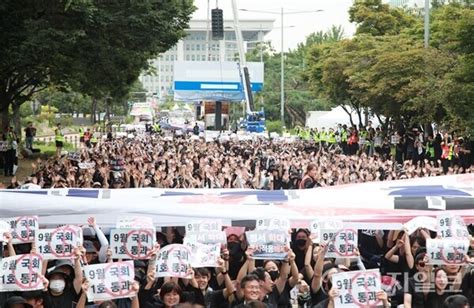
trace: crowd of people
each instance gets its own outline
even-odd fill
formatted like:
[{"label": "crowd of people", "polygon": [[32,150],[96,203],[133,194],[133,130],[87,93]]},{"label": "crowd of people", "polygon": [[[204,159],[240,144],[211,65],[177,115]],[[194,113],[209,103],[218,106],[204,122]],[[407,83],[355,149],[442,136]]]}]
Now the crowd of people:
[{"label": "crowd of people", "polygon": [[[353,258],[336,259],[327,257],[329,242],[313,243],[309,229],[293,229],[286,258],[282,260],[255,260],[253,246],[249,246],[245,234],[230,231],[226,232],[227,238],[226,244],[221,247],[221,253],[216,267],[188,268],[189,278],[156,278],[156,257],[160,250],[172,243],[182,243],[185,233],[184,228],[166,227],[156,234],[157,241],[148,260],[134,260],[135,280],[131,288],[138,293],[135,297],[104,301],[90,302],[87,298],[87,291],[90,285],[82,271],[85,265],[113,262],[109,240],[91,216],[83,227],[93,231],[84,238],[83,244],[76,249],[72,260],[57,260],[43,261],[43,273],[40,277],[45,289],[37,291],[0,293],[0,306],[7,308],[32,308],[97,307],[104,308],[125,307],[129,308],[176,307],[293,307],[334,308],[341,287],[331,283],[334,274],[358,270],[379,269],[381,274],[381,289],[377,290],[376,297],[380,302],[380,307],[396,307],[403,304],[405,308],[435,308],[439,307],[456,308],[470,308],[474,303],[474,259],[472,255],[474,248],[474,240],[471,236],[469,254],[464,256],[463,264],[432,265],[425,246],[427,239],[436,237],[437,233],[421,228],[409,235],[407,230],[400,231],[376,230],[372,234],[359,230],[358,248]],[[4,238],[6,245],[1,256],[7,257],[32,251],[38,254],[37,247],[31,244],[12,245],[11,234],[5,233]]]},{"label": "crowd of people", "polygon": [[446,174],[470,173],[473,169],[470,164],[474,161],[470,142],[447,133],[438,133],[433,137],[415,129],[403,133],[387,134],[378,128],[366,127],[358,129],[340,125],[330,131],[313,129],[297,129],[297,136],[274,138],[249,138],[242,140],[235,135],[210,141],[199,132],[165,137],[161,130],[118,137],[109,132],[103,139],[84,137],[89,132],[81,132],[81,145],[77,152],[64,154],[62,135],[60,125],[56,130],[57,155],[46,160],[38,159],[32,166],[31,176],[26,179],[12,178],[7,188],[16,188],[27,183],[41,188],[64,187],[137,188],[142,187],[175,188],[246,188],[276,190],[320,187],[344,184],[435,176]]}]

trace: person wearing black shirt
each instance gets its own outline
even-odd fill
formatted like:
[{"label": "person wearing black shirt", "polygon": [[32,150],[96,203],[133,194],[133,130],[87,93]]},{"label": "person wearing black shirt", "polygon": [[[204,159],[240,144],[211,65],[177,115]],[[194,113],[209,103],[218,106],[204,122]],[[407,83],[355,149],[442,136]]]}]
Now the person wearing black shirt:
[{"label": "person wearing black shirt", "polygon": [[74,274],[75,274],[72,284],[70,283],[68,278],[63,269],[56,267],[48,274],[49,283],[49,287],[48,291],[44,293],[43,299],[44,303],[44,308],[57,308],[70,307],[72,302],[76,302],[81,291],[82,287],[83,274],[80,261],[81,253],[79,249],[76,249],[75,254]]},{"label": "person wearing black shirt", "polygon": [[195,292],[195,303],[202,305],[209,308],[220,307],[226,307],[227,302],[227,298],[233,293],[234,289],[232,282],[228,274],[228,269],[227,269],[223,260],[219,260],[220,270],[220,275],[224,276],[225,289],[213,291],[209,286],[209,282],[211,278],[211,272],[206,268],[196,268],[194,278],[198,286],[198,288],[194,290]]},{"label": "person wearing black shirt", "polygon": [[415,266],[417,271],[413,277],[408,279],[408,289],[404,295],[404,307],[409,308],[420,308],[431,307],[427,305],[427,295],[430,290],[430,276],[432,267],[428,265],[428,259],[426,253],[421,253],[416,256],[415,262]]},{"label": "person wearing black shirt", "polygon": [[427,302],[427,306],[431,308],[443,308],[444,303],[446,299],[451,293],[447,292],[448,283],[448,279],[447,274],[443,268],[437,268],[434,272],[434,279],[435,291],[428,294]]},{"label": "person wearing black shirt", "polygon": [[315,164],[309,164],[307,167],[306,173],[305,174],[301,181],[299,189],[308,189],[313,188],[318,185],[315,179],[317,170]]},{"label": "person wearing black shirt", "polygon": [[[238,308],[246,308],[248,303],[253,302],[258,302],[261,297],[261,291],[260,280],[256,275],[252,274],[248,274],[241,280],[240,284],[240,288],[243,298],[243,302],[233,307]],[[264,305],[269,308],[275,306],[268,305],[266,302]],[[271,280],[267,272],[267,274],[269,279]]]}]

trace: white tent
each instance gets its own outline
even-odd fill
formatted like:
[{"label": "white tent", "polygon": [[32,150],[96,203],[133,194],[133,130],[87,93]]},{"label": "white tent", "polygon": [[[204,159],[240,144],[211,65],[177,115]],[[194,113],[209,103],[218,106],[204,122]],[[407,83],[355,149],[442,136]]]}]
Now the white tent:
[{"label": "white tent", "polygon": [[[307,117],[306,122],[306,127],[315,128],[319,129],[324,128],[334,127],[340,124],[345,124],[349,127],[351,125],[349,116],[345,110],[340,106],[333,108],[330,112],[324,111],[310,111]],[[351,109],[352,108],[346,105],[346,109],[351,111],[352,117],[355,124],[359,124],[359,119],[356,111]],[[379,126],[380,124],[377,118],[369,116],[369,120],[372,121],[372,126],[375,127]],[[363,122],[365,118],[365,112],[362,115]]]}]

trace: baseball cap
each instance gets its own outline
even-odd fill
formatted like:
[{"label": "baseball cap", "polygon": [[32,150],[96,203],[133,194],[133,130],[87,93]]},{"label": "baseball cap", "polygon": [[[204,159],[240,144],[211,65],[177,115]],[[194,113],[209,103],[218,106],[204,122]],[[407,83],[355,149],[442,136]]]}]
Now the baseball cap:
[{"label": "baseball cap", "polygon": [[24,297],[17,296],[13,296],[9,298],[5,304],[5,308],[9,308],[13,306],[14,305],[22,304],[24,308],[33,308],[33,306],[27,303],[26,299],[22,298]]}]

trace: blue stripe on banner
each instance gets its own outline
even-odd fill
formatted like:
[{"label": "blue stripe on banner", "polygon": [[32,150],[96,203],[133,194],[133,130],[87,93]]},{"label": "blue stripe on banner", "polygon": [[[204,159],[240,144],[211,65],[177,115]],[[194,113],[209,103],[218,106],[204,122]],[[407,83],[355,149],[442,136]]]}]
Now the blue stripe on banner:
[{"label": "blue stripe on banner", "polygon": [[204,194],[198,194],[190,192],[178,192],[166,191],[162,194],[161,195],[162,197],[177,196],[199,196]]},{"label": "blue stripe on banner", "polygon": [[239,196],[250,196],[254,195],[256,196],[258,201],[265,202],[283,202],[288,201],[288,197],[283,190],[266,191],[264,190],[260,191],[256,190],[257,191],[244,191],[228,192],[224,192],[220,195],[224,196],[228,195]]},{"label": "blue stripe on banner", "polygon": [[[174,81],[174,91],[208,91],[231,92],[239,92],[243,91],[241,83],[237,82],[218,82],[196,81]],[[263,83],[251,83],[251,87],[253,92],[261,91],[262,87],[263,87]]]},{"label": "blue stripe on banner", "polygon": [[2,193],[19,193],[32,194],[43,195],[47,195],[48,193],[48,191],[35,191],[23,190],[19,189],[21,190],[2,190]]},{"label": "blue stripe on banner", "polygon": [[99,190],[89,190],[73,189],[69,189],[68,192],[67,197],[76,197],[89,198],[93,198],[97,199],[99,195]]},{"label": "blue stripe on banner", "polygon": [[420,197],[427,196],[463,196],[470,197],[470,194],[461,190],[453,188],[446,188],[441,185],[425,185],[421,186],[403,186],[391,187],[388,189],[395,189],[391,192],[388,194],[392,196],[413,197],[418,196]]}]

